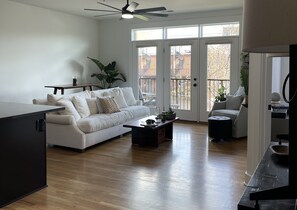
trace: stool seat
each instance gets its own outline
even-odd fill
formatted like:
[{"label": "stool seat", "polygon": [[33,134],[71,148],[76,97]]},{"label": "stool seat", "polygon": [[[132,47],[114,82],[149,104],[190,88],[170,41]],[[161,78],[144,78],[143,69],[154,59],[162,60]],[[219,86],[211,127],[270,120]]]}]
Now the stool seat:
[{"label": "stool seat", "polygon": [[208,118],[208,133],[209,137],[216,139],[214,140],[224,139],[224,140],[228,139],[232,137],[232,120],[230,117],[222,116],[212,116]]}]

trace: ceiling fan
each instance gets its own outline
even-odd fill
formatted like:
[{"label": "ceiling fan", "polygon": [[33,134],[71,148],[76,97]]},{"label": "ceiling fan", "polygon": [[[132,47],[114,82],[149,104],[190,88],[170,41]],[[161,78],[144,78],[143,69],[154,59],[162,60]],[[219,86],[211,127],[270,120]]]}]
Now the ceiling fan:
[{"label": "ceiling fan", "polygon": [[118,14],[122,14],[121,17],[121,18],[126,19],[131,19],[135,17],[136,18],[147,21],[149,20],[149,18],[145,16],[169,17],[168,16],[168,14],[160,13],[156,13],[154,12],[164,11],[168,10],[164,7],[157,7],[142,9],[136,10],[139,4],[135,2],[133,2],[129,3],[129,0],[127,0],[127,3],[122,9],[114,7],[110,5],[99,2],[97,2],[97,3],[113,9],[113,10],[92,9],[85,9],[83,10],[91,11],[110,12],[109,14],[100,15],[94,16],[96,17],[113,15]]}]

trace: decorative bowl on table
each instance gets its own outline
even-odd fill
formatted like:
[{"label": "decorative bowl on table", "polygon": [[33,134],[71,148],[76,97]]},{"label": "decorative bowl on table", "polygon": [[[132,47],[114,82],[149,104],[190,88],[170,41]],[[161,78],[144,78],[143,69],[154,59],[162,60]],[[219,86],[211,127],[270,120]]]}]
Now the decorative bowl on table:
[{"label": "decorative bowl on table", "polygon": [[279,156],[288,156],[289,154],[289,147],[286,145],[271,145],[270,148],[274,154],[275,154]]},{"label": "decorative bowl on table", "polygon": [[147,119],[146,122],[147,125],[151,125],[155,123],[155,120],[151,119]]}]

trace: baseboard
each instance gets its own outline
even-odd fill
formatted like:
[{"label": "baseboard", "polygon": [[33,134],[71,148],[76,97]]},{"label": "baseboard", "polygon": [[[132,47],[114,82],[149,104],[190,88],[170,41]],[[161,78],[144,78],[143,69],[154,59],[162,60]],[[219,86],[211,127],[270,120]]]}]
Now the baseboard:
[{"label": "baseboard", "polygon": [[246,171],[245,172],[245,178],[244,185],[247,186],[250,180],[252,175],[250,174]]}]

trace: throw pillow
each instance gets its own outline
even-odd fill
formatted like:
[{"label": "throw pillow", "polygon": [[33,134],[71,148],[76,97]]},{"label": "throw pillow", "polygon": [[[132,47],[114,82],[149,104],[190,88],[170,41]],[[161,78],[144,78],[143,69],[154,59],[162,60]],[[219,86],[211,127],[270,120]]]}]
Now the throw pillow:
[{"label": "throw pillow", "polygon": [[98,89],[100,90],[95,90],[91,91],[91,97],[95,97],[93,98],[99,97],[103,97],[103,93],[107,91],[104,89]]},{"label": "throw pillow", "polygon": [[116,102],[117,103],[119,108],[126,108],[128,106],[124,97],[121,89],[119,88],[114,88],[110,90],[105,92],[104,94],[103,92],[103,96],[106,96],[113,97]]},{"label": "throw pillow", "polygon": [[60,95],[51,94],[47,94],[47,103],[48,105],[52,105],[55,106],[58,100],[62,99],[64,97]]},{"label": "throw pillow", "polygon": [[[87,103],[90,111],[91,115],[96,114],[100,113],[99,112],[97,104],[97,99],[95,98],[86,98]],[[102,111],[101,112],[102,114]]]},{"label": "throw pillow", "polygon": [[73,96],[72,101],[78,113],[80,114],[81,118],[83,118],[87,117],[91,114],[90,111],[89,107],[85,98],[81,96]]},{"label": "throw pillow", "polygon": [[227,95],[226,98],[226,109],[236,110],[240,110],[239,109],[243,100],[243,96],[237,96]]},{"label": "throw pillow", "polygon": [[67,99],[62,99],[58,101],[57,101],[56,105],[59,106],[63,106],[66,108],[63,110],[61,110],[60,109],[59,114],[66,115],[70,115],[74,116],[74,117],[76,121],[80,119],[81,119],[81,118],[79,114],[75,108],[72,102],[73,101],[71,101]]},{"label": "throw pillow", "polygon": [[235,91],[234,96],[245,96],[244,87],[240,86],[236,92]]},{"label": "throw pillow", "polygon": [[124,87],[123,89],[122,87],[122,92],[128,106],[136,105],[137,102],[135,98],[133,93],[133,89],[130,87]]},{"label": "throw pillow", "polygon": [[98,98],[98,100],[100,104],[102,107],[104,113],[111,113],[120,112],[119,108],[117,104],[113,98],[111,97],[101,97],[103,98]]}]

